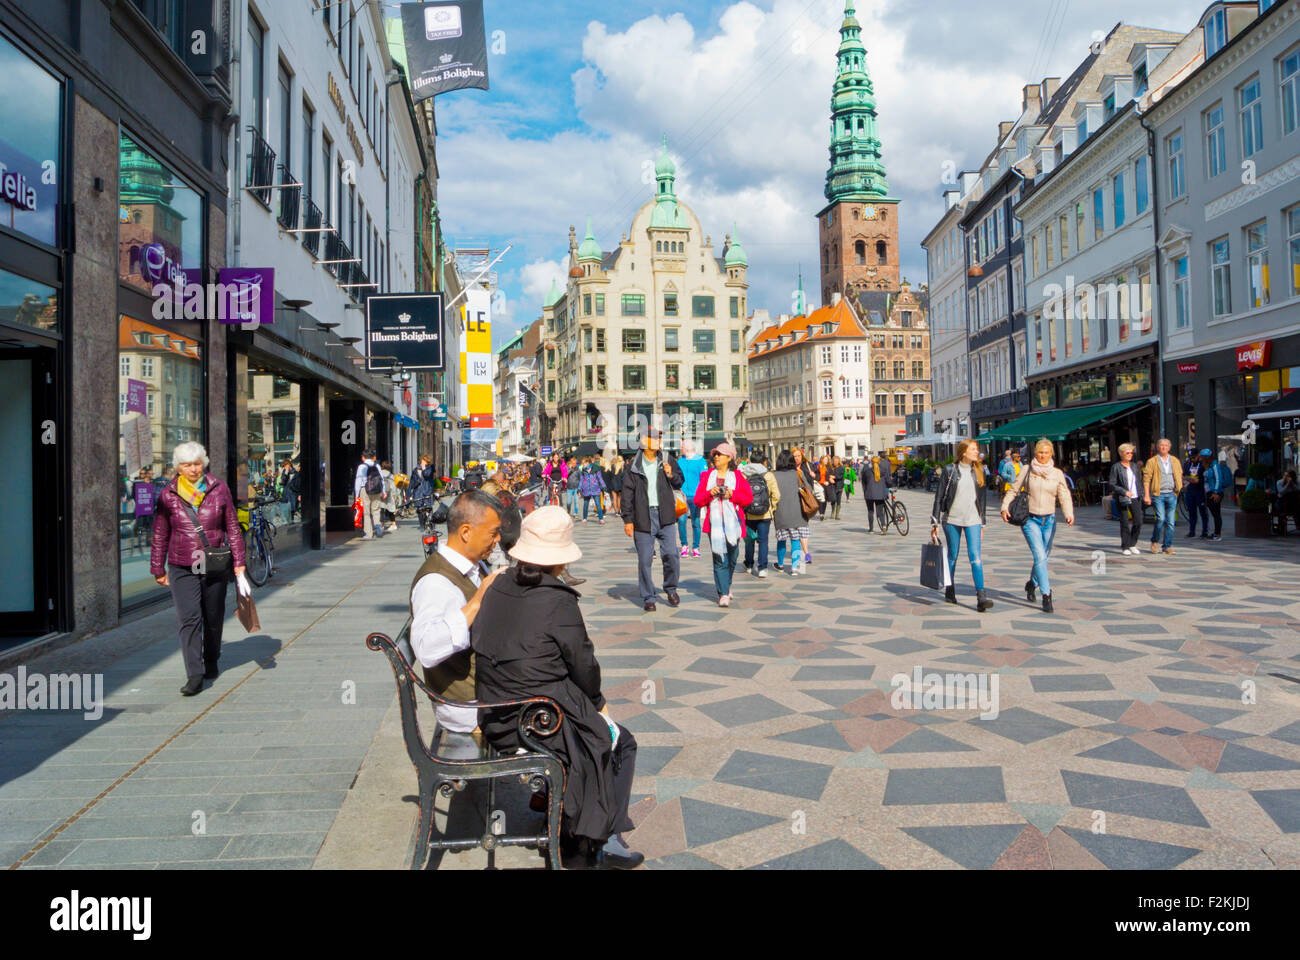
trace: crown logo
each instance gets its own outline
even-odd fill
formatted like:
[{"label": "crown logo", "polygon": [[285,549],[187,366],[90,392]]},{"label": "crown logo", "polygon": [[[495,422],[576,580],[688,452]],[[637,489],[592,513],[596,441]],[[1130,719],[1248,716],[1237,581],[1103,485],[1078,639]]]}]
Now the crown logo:
[{"label": "crown logo", "polygon": [[412,318],[412,315],[408,313],[403,313],[398,316],[399,321],[403,324],[409,324]]},{"label": "crown logo", "polygon": [[453,60],[453,55],[449,53],[447,54],[443,54],[440,58],[440,62],[445,65]]}]

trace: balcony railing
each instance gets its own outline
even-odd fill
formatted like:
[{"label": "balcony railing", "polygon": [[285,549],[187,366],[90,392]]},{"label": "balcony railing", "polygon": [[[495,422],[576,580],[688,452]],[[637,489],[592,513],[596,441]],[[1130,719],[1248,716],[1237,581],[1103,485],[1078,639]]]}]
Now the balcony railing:
[{"label": "balcony railing", "polygon": [[[276,165],[276,153],[264,139],[256,128],[251,125],[247,127],[250,144],[250,152],[247,159],[248,166],[246,187],[263,187],[273,184]],[[249,190],[251,195],[265,207],[270,210],[270,190]]]},{"label": "balcony railing", "polygon": [[302,235],[302,245],[314,258],[318,257],[321,246],[320,241],[322,228],[328,228],[328,224],[324,222],[320,208],[309,198],[304,198],[302,205],[302,225],[305,231]]},{"label": "balcony railing", "polygon": [[279,191],[279,212],[276,220],[284,230],[294,230],[298,228],[302,189],[300,185],[296,186],[287,186],[297,182],[284,163],[277,165],[279,176],[278,183],[283,185]]},{"label": "balcony railing", "polygon": [[341,266],[335,262],[343,258],[342,253],[344,245],[340,235],[336,232],[324,234],[325,242],[325,269],[337,279],[340,274]]}]

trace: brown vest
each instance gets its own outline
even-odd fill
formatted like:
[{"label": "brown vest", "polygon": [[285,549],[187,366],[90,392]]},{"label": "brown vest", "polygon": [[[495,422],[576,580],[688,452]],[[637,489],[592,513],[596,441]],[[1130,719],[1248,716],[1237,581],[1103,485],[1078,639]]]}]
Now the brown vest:
[{"label": "brown vest", "polygon": [[[463,650],[435,666],[423,668],[425,682],[440,695],[457,702],[470,702],[476,698],[475,657],[472,650]],[[468,604],[478,589],[471,580],[435,551],[425,561],[418,571],[412,583],[412,595],[416,585],[425,576],[435,574],[443,576],[462,591]],[[412,604],[411,609],[412,618],[414,613]]]}]

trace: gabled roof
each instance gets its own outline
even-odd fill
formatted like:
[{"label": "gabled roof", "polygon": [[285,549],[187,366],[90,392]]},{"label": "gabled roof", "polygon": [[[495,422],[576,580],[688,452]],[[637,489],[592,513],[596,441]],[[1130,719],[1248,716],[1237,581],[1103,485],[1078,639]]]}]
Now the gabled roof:
[{"label": "gabled roof", "polygon": [[[774,324],[759,333],[752,344],[749,354],[750,359],[781,351],[788,347],[813,341],[850,337],[855,338],[865,338],[867,334],[848,300],[842,299],[833,306],[819,308],[807,316],[795,316],[780,324]],[[782,345],[779,339],[783,336],[793,337]],[[828,334],[824,328],[828,322],[833,326]]]}]

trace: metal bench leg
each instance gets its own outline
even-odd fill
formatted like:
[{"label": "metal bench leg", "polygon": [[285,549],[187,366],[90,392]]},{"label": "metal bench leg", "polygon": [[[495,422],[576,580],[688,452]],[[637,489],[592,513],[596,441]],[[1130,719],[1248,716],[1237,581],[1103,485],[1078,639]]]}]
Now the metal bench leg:
[{"label": "metal bench leg", "polygon": [[560,840],[562,817],[563,793],[563,769],[556,770],[557,764],[549,764],[546,775],[549,802],[547,815],[548,835],[548,867],[553,870],[561,870]]},{"label": "metal bench leg", "polygon": [[410,867],[411,870],[421,870],[428,858],[435,813],[434,804],[435,786],[432,780],[421,776],[419,780],[419,814],[414,839],[414,850]]}]

